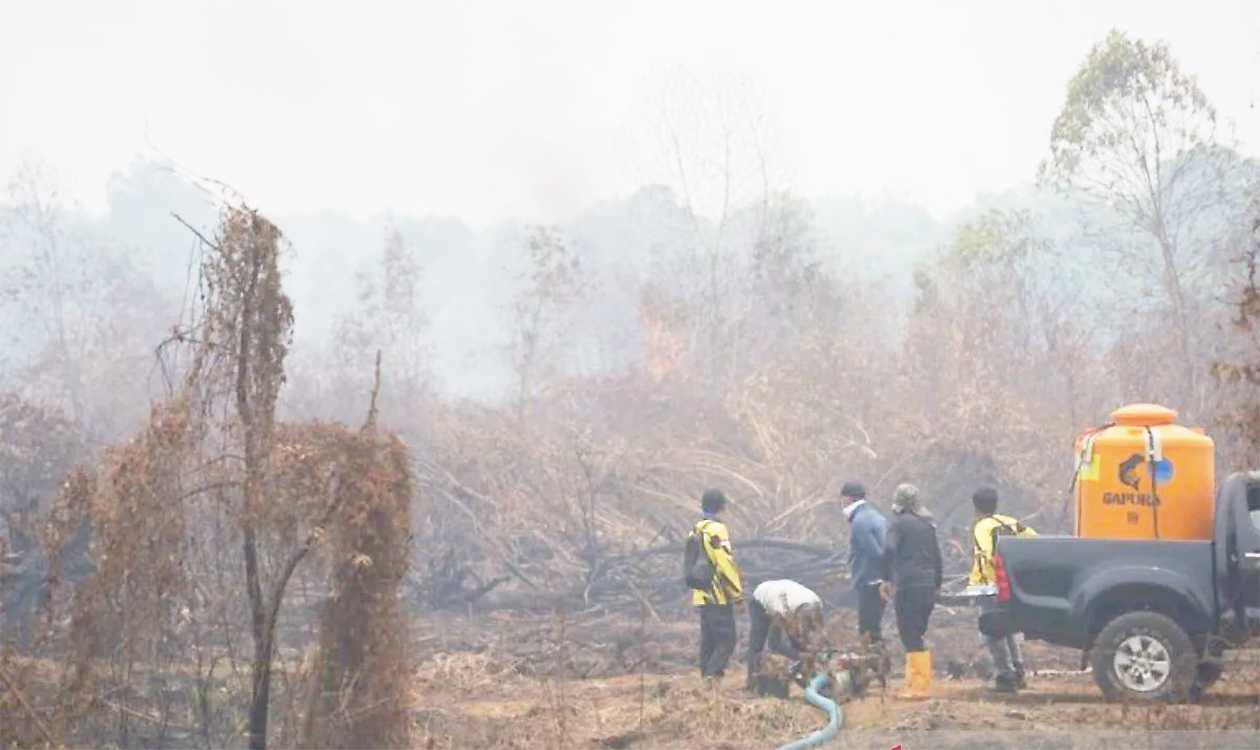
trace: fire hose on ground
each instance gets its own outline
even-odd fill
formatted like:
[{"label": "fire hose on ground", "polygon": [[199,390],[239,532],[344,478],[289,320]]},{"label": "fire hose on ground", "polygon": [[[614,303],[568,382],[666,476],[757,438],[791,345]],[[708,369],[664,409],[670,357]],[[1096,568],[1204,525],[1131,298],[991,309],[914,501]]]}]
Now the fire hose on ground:
[{"label": "fire hose on ground", "polygon": [[843,713],[835,701],[818,692],[826,685],[828,678],[827,674],[823,673],[815,676],[807,686],[804,693],[806,701],[828,715],[828,725],[800,739],[781,746],[777,750],[803,750],[820,746],[836,737],[843,724]]}]

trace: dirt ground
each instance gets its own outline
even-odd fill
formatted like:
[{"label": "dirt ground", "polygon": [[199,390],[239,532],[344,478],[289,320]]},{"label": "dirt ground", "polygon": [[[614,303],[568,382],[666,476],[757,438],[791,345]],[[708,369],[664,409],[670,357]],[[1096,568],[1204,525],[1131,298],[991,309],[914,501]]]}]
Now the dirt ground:
[{"label": "dirt ground", "polygon": [[[798,689],[788,700],[752,697],[742,691],[742,678],[729,674],[719,686],[706,685],[695,674],[637,675],[581,680],[536,680],[507,677],[466,682],[454,690],[448,677],[481,666],[452,657],[441,669],[423,676],[416,685],[416,715],[420,748],[490,747],[520,748],[606,747],[611,748],[771,748],[805,735],[825,723],[821,713],[805,704]],[[1016,696],[995,696],[978,679],[938,680],[929,701],[899,701],[893,689],[841,704],[845,717],[844,734],[904,742],[899,737],[921,736],[925,732],[960,732],[988,738],[1027,733],[1059,734],[1089,731],[1245,730],[1256,733],[1254,747],[1260,747],[1260,712],[1254,687],[1226,683],[1198,705],[1131,707],[1104,704],[1088,675],[1035,679],[1028,690]]]},{"label": "dirt ground", "polygon": [[[788,700],[755,697],[743,691],[741,649],[721,684],[706,684],[690,666],[695,623],[630,622],[612,616],[528,621],[506,616],[448,620],[423,637],[413,705],[418,748],[565,748],[772,748],[807,734],[826,722],[821,712],[807,705],[796,687]],[[1207,742],[1203,747],[1260,747],[1260,674],[1230,673],[1197,705],[1129,707],[1104,703],[1090,675],[1068,671],[1079,667],[1079,655],[1030,643],[1027,656],[1034,667],[1055,673],[1033,676],[1029,690],[1012,697],[989,692],[971,618],[965,613],[943,613],[935,630],[936,676],[931,699],[907,702],[894,697],[901,679],[860,699],[844,702],[845,727],[835,746],[890,748],[901,742],[905,747],[1032,747],[1023,738],[1052,737],[1077,738],[1090,733],[1119,733],[1234,732],[1228,742]],[[1122,739],[1056,746],[1126,747]],[[963,675],[954,680],[945,675],[947,664]],[[1194,746],[1179,736],[1171,747]],[[843,631],[850,625],[842,618],[832,626]]]}]

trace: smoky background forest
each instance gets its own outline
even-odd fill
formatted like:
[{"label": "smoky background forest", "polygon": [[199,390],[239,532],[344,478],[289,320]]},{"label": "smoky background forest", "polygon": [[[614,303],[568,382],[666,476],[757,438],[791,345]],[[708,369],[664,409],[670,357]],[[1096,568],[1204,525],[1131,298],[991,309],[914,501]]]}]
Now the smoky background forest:
[{"label": "smoky background forest", "polygon": [[662,166],[660,180],[590,204],[567,221],[483,221],[420,213],[274,212],[233,187],[233,177],[148,155],[114,172],[101,210],[85,209],[38,158],[5,175],[0,220],[0,556],[3,560],[0,743],[139,746],[411,746],[421,735],[409,689],[428,649],[457,616],[485,622],[536,615],[551,634],[513,663],[519,673],[544,674],[556,664],[594,674],[644,668],[615,643],[604,662],[576,663],[564,644],[607,637],[582,632],[582,617],[623,618],[650,628],[689,617],[676,556],[706,486],[727,491],[733,541],[788,542],[740,554],[754,580],[795,565],[807,582],[840,575],[848,534],[835,499],[841,482],[859,477],[882,506],[898,482],[915,482],[940,523],[951,575],[965,570],[971,491],[981,483],[999,487],[1004,507],[1044,533],[1067,532],[1073,437],[1130,401],[1165,403],[1216,439],[1220,475],[1256,465],[1259,422],[1256,260],[1260,250],[1260,165],[1196,81],[1194,63],[1162,43],[1115,30],[1062,76],[1061,108],[1045,128],[1039,169],[943,218],[895,196],[816,197],[792,188],[775,150],[791,124],[774,125],[754,86],[679,76],[661,90],[654,114],[636,125]]}]

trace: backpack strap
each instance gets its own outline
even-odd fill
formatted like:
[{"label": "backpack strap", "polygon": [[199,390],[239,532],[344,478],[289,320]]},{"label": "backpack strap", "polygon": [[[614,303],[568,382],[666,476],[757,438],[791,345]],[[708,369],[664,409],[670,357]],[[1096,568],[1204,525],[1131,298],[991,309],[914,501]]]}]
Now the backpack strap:
[{"label": "backpack strap", "polygon": [[972,530],[973,554],[983,560],[983,552],[978,535],[978,528],[980,523],[991,518],[995,524],[989,531],[990,549],[990,555],[996,551],[996,543],[999,529],[1008,529],[1018,534],[1022,525],[1017,520],[1015,527],[1002,521],[997,514],[988,514],[977,519],[973,525]]},{"label": "backpack strap", "polygon": [[1017,536],[1021,536],[1028,528],[1017,519],[1012,517],[1013,524],[1007,523],[995,515],[992,516],[997,523],[990,531],[992,549],[995,554],[996,546],[1000,530],[1006,530],[1006,535]]},{"label": "backpack strap", "polygon": [[978,528],[981,522],[990,518],[994,518],[993,514],[989,514],[976,519],[971,530],[971,534],[973,545],[973,549],[976,554],[983,552],[978,539]]},{"label": "backpack strap", "polygon": [[701,519],[693,528],[693,532],[697,539],[700,549],[711,564],[715,564],[707,540],[705,532],[705,527],[714,522],[710,519]]}]

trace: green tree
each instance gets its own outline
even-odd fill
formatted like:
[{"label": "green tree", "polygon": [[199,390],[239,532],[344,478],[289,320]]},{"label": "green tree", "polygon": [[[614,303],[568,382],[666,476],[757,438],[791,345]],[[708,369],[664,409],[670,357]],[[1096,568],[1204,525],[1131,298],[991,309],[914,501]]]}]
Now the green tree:
[{"label": "green tree", "polygon": [[387,235],[384,249],[376,262],[360,271],[357,277],[357,309],[339,320],[334,334],[336,361],[340,381],[337,386],[359,392],[368,392],[372,386],[370,364],[378,351],[383,353],[383,389],[395,407],[386,409],[386,421],[401,422],[409,415],[414,416],[417,406],[431,391],[430,353],[427,341],[428,320],[420,305],[421,266],[397,229]]},{"label": "green tree", "polygon": [[545,376],[547,363],[556,361],[558,342],[556,334],[564,315],[585,292],[587,285],[580,260],[560,233],[552,228],[538,226],[530,229],[526,241],[528,268],[523,277],[524,285],[513,301],[513,338],[510,350],[517,383],[517,417],[523,420],[536,393],[540,380]]},{"label": "green tree", "polygon": [[[915,273],[916,299],[908,322],[901,368],[905,381],[892,417],[898,436],[921,434],[913,449],[918,464],[941,463],[940,475],[933,478],[933,490],[951,496],[980,479],[1036,492],[1040,502],[1034,507],[1026,493],[1013,499],[1023,512],[1050,512],[1059,502],[1045,502],[1056,488],[1054,477],[1067,470],[1068,449],[1046,452],[1046,445],[1068,446],[1098,399],[1108,404],[1114,396],[1090,376],[1091,330],[1077,319],[1084,304],[1079,294],[1071,294],[1073,277],[1055,243],[1044,237],[1030,212],[994,210],[959,227],[953,239],[935,262],[921,266]],[[959,506],[953,506],[942,514],[945,521]]]},{"label": "green tree", "polygon": [[1113,30],[1102,42],[1094,46],[1068,86],[1067,96],[1051,132],[1049,156],[1040,167],[1042,183],[1073,190],[1112,210],[1133,229],[1151,239],[1157,251],[1153,264],[1145,248],[1125,248],[1130,270],[1155,268],[1175,325],[1177,353],[1184,364],[1184,397],[1191,393],[1197,375],[1190,328],[1195,318],[1195,301],[1187,287],[1209,255],[1210,245],[1219,238],[1219,218],[1227,215],[1234,184],[1229,175],[1239,161],[1221,141],[1217,113],[1194,77],[1184,73],[1166,43],[1149,44]]}]

